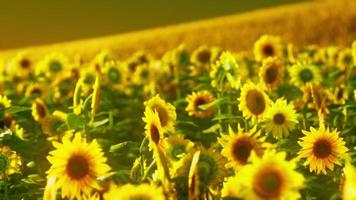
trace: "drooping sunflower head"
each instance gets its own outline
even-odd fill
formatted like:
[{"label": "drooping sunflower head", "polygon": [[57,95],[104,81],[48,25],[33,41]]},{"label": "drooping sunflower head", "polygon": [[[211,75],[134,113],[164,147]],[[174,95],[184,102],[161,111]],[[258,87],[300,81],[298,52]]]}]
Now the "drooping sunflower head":
[{"label": "drooping sunflower head", "polygon": [[322,124],[318,129],[311,127],[310,132],[304,130],[302,131],[305,136],[300,139],[299,144],[302,148],[298,153],[300,158],[306,158],[305,165],[309,165],[310,172],[314,171],[318,174],[322,173],[326,175],[326,167],[332,171],[334,170],[334,164],[342,165],[339,160],[342,155],[346,153],[348,149],[345,147],[345,143],[339,135],[339,133],[336,129],[331,131]]},{"label": "drooping sunflower head", "polygon": [[171,104],[162,99],[159,95],[157,95],[147,100],[149,101],[144,102],[145,107],[146,105],[146,110],[149,109],[158,113],[159,118],[162,128],[163,131],[173,132],[175,129],[176,117],[176,112],[175,107]]},{"label": "drooping sunflower head", "polygon": [[264,114],[265,114],[269,107],[270,102],[269,98],[259,85],[255,85],[255,84],[251,82],[247,82],[249,83],[244,84],[241,90],[241,94],[239,100],[239,110],[243,112],[243,115],[247,118],[257,119],[262,118]]},{"label": "drooping sunflower head", "polygon": [[185,137],[181,135],[178,135],[174,136],[169,136],[166,140],[167,147],[166,148],[167,155],[174,160],[177,161],[183,156],[189,152],[194,147],[194,143],[189,140],[184,138]]},{"label": "drooping sunflower head", "polygon": [[108,192],[104,194],[104,200],[164,200],[166,199],[164,194],[162,188],[144,183],[139,185],[126,184],[122,186],[112,186]]},{"label": "drooping sunflower head", "polygon": [[151,149],[153,149],[157,147],[163,147],[164,145],[164,133],[161,124],[158,112],[154,110],[148,109],[146,109],[144,115],[143,121],[146,123],[145,128],[145,134],[147,138],[148,138],[150,142],[149,145]]},{"label": "drooping sunflower head", "polygon": [[268,35],[264,35],[258,39],[255,43],[253,53],[254,51],[255,58],[257,61],[261,61],[265,58],[270,57],[277,57],[282,58],[283,56],[283,45],[280,37],[276,36]]},{"label": "drooping sunflower head", "polygon": [[81,195],[88,195],[92,189],[101,189],[96,179],[101,176],[105,176],[109,172],[110,168],[105,162],[107,160],[95,139],[89,143],[81,136],[81,133],[76,133],[73,140],[70,140],[70,137],[63,137],[62,143],[57,142],[53,142],[53,145],[56,149],[50,152],[47,158],[51,164],[50,168],[47,172],[49,178],[53,176],[58,177],[54,187],[60,188],[62,193],[62,198],[67,197],[70,199],[76,198],[80,199]]},{"label": "drooping sunflower head", "polygon": [[213,102],[215,99],[215,98],[210,92],[206,90],[201,90],[203,91],[194,92],[190,95],[187,96],[188,106],[187,104],[186,111],[188,112],[189,116],[194,116],[198,118],[205,118],[209,117],[213,114],[214,110],[215,109],[211,106],[207,108],[204,109],[199,106],[203,106]]},{"label": "drooping sunflower head", "polygon": [[229,162],[227,163],[226,167],[231,168],[231,167],[237,170],[242,166],[247,164],[252,151],[256,152],[257,155],[262,156],[263,153],[265,137],[261,137],[261,133],[257,129],[256,127],[248,131],[244,131],[239,125],[236,134],[229,126],[229,135],[222,135],[218,140],[222,147],[223,148],[221,152],[223,156],[227,158]]},{"label": "drooping sunflower head", "polygon": [[40,98],[37,98],[33,101],[32,106],[32,115],[36,121],[41,121],[46,118],[49,114],[48,113],[48,109],[46,105]]},{"label": "drooping sunflower head", "polygon": [[279,58],[275,57],[269,57],[263,60],[263,62],[261,69],[260,67],[259,76],[260,80],[264,87],[270,90],[272,90],[276,89],[283,80],[284,74],[284,68],[283,64]]},{"label": "drooping sunflower head", "polygon": [[[206,188],[210,186],[215,186],[222,183],[224,179],[227,175],[227,171],[225,167],[227,160],[219,153],[214,151],[210,148],[211,149],[201,149],[199,159],[196,165],[198,176],[199,181],[197,181],[201,188]],[[188,177],[195,152],[194,150],[184,156],[180,161],[176,163],[175,168],[175,177]]]},{"label": "drooping sunflower head", "polygon": [[295,86],[304,88],[308,83],[318,84],[321,80],[321,76],[319,68],[317,66],[310,64],[305,64],[299,63],[292,66],[289,71],[291,77],[291,81]]},{"label": "drooping sunflower head", "polygon": [[352,49],[350,48],[346,48],[342,50],[341,50],[338,55],[337,60],[337,67],[341,70],[343,71],[353,65],[354,61],[353,60]]},{"label": "drooping sunflower head", "polygon": [[69,63],[67,57],[60,53],[56,52],[49,54],[41,61],[40,61],[36,67],[36,74],[44,74],[46,77],[51,78],[57,78],[63,76],[64,72],[68,69]]},{"label": "drooping sunflower head", "polygon": [[304,179],[302,175],[295,171],[296,165],[295,160],[287,161],[286,158],[286,153],[282,152],[277,152],[274,150],[267,150],[262,157],[257,156],[254,152],[251,156],[251,161],[252,163],[245,166],[237,173],[236,178],[238,181],[238,186],[241,191],[238,197],[245,199],[253,199],[257,200],[272,199],[286,199],[295,200],[301,197],[299,191],[303,186]]},{"label": "drooping sunflower head", "polygon": [[272,104],[269,110],[267,111],[265,116],[263,120],[265,129],[268,133],[271,132],[274,137],[279,138],[286,137],[288,136],[290,131],[294,129],[295,125],[298,123],[297,116],[296,112],[292,104],[288,104],[287,101],[282,98],[276,100],[276,102]]},{"label": "drooping sunflower head", "polygon": [[17,153],[6,146],[0,146],[0,179],[4,179],[3,178],[15,173],[19,172],[22,166],[22,162],[21,158]]}]

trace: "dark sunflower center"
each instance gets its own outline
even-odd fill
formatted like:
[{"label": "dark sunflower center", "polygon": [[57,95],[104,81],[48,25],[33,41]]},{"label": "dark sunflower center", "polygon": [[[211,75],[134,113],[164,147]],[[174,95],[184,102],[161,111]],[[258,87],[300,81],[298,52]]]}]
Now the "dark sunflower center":
[{"label": "dark sunflower center", "polygon": [[129,200],[149,200],[151,199],[147,196],[143,195],[137,195],[129,198],[131,199]]},{"label": "dark sunflower center", "polygon": [[166,126],[168,123],[168,115],[167,111],[161,106],[159,105],[155,105],[151,108],[154,108],[151,110],[156,110],[156,113],[157,111],[160,119],[160,121],[162,126]]},{"label": "dark sunflower center", "polygon": [[209,50],[205,50],[200,52],[199,52],[197,56],[198,56],[198,60],[202,63],[208,63],[210,60],[211,56],[211,52]]},{"label": "dark sunflower center", "polygon": [[50,71],[56,73],[57,73],[62,70],[62,64],[58,61],[54,60],[56,61],[52,61],[49,65]]},{"label": "dark sunflower center", "polygon": [[129,63],[128,67],[131,72],[135,72],[138,65],[138,63],[136,62],[133,62]]},{"label": "dark sunflower center", "polygon": [[273,56],[274,54],[274,49],[271,44],[267,44],[265,45],[264,45],[262,50],[264,55],[267,56]]},{"label": "dark sunflower center", "polygon": [[69,176],[74,179],[81,179],[85,177],[85,176],[89,174],[89,164],[86,158],[80,155],[73,155],[68,161],[67,163],[66,170]]},{"label": "dark sunflower center", "polygon": [[255,191],[260,197],[267,198],[277,197],[279,195],[282,185],[282,180],[281,176],[278,172],[272,171],[267,171],[269,172],[264,172],[258,175],[254,183],[254,189]]},{"label": "dark sunflower center", "polygon": [[46,109],[43,104],[39,103],[36,102],[36,111],[40,118],[44,118],[47,114]]},{"label": "dark sunflower center", "polygon": [[158,129],[155,125],[151,125],[150,130],[150,136],[153,142],[157,145],[159,142],[160,138],[160,134]]},{"label": "dark sunflower center", "polygon": [[143,71],[142,69],[141,75],[140,73],[141,78],[145,79],[149,77],[149,70],[145,69]]},{"label": "dark sunflower center", "polygon": [[351,55],[346,55],[345,57],[344,55],[343,62],[346,64],[350,64],[352,61],[353,60]]},{"label": "dark sunflower center", "polygon": [[313,80],[313,74],[310,69],[305,69],[301,70],[299,74],[300,78],[303,82],[308,82],[312,80]]},{"label": "dark sunflower center", "polygon": [[278,114],[274,115],[273,120],[274,123],[278,125],[280,125],[284,124],[286,120],[285,116],[281,113],[276,113]]},{"label": "dark sunflower center", "polygon": [[273,66],[269,67],[266,71],[265,80],[265,82],[270,84],[276,81],[278,75],[278,71],[277,66]]},{"label": "dark sunflower center", "polygon": [[265,99],[262,93],[256,90],[249,90],[246,96],[246,103],[247,107],[251,113],[255,114],[253,115],[258,115],[262,114],[265,110],[266,104]]},{"label": "dark sunflower center", "polygon": [[29,68],[31,64],[30,60],[29,60],[25,58],[21,60],[20,63],[21,68],[25,69]]},{"label": "dark sunflower center", "polygon": [[198,97],[194,102],[195,107],[199,109],[199,106],[202,105],[206,104],[207,103],[205,99],[201,97]]},{"label": "dark sunflower center", "polygon": [[242,138],[238,140],[233,144],[232,153],[235,159],[239,161],[242,164],[246,164],[253,148],[253,144],[251,142],[248,138]]},{"label": "dark sunflower center", "polygon": [[318,158],[325,158],[329,156],[332,152],[332,146],[330,142],[326,140],[322,139],[318,139],[320,140],[316,141],[313,147],[313,151],[314,155]]},{"label": "dark sunflower center", "polygon": [[116,83],[120,82],[121,78],[121,76],[117,69],[116,69],[113,67],[109,69],[108,74],[109,80],[114,83]]},{"label": "dark sunflower center", "polygon": [[36,87],[32,89],[30,93],[32,95],[39,95],[39,97],[42,93],[42,89],[41,89],[37,87]]}]

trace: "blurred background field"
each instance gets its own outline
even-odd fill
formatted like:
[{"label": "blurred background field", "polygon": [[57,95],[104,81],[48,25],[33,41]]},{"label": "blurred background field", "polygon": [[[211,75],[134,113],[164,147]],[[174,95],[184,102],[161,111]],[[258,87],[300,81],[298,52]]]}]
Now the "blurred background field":
[{"label": "blurred background field", "polygon": [[[356,37],[356,0],[317,0],[311,1],[283,0],[253,0],[249,1],[237,0],[216,0],[172,1],[154,0],[152,1],[103,1],[99,4],[93,1],[57,2],[32,1],[27,3],[22,2],[11,9],[1,8],[2,20],[9,20],[3,26],[0,44],[2,49],[10,49],[0,52],[0,58],[6,60],[14,56],[18,49],[11,49],[26,47],[40,57],[51,51],[60,51],[66,54],[80,54],[86,59],[90,59],[103,49],[109,49],[114,56],[125,57],[138,50],[148,51],[152,54],[158,56],[184,42],[191,50],[203,44],[220,46],[225,49],[234,51],[251,49],[254,43],[262,34],[271,34],[280,35],[285,41],[301,46],[312,44],[324,46],[329,45],[349,45]],[[55,44],[42,46],[51,43]]]}]

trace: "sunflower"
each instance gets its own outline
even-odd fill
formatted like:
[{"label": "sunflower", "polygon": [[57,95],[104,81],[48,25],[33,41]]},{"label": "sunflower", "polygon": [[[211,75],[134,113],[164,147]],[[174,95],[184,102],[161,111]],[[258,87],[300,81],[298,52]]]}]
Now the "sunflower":
[{"label": "sunflower", "polygon": [[353,64],[353,60],[352,49],[350,48],[346,48],[342,50],[341,50],[338,55],[337,60],[337,67],[341,70],[343,71],[349,69]]},{"label": "sunflower", "polygon": [[27,88],[26,86],[25,95],[27,97],[32,97],[32,96],[44,98],[46,95],[47,91],[46,84],[42,83],[32,83],[34,84],[30,84]]},{"label": "sunflower", "polygon": [[270,57],[277,57],[282,58],[283,56],[283,45],[281,40],[280,37],[276,36],[268,35],[264,35],[261,37],[255,42],[253,52],[257,61],[261,61],[265,58]]},{"label": "sunflower", "polygon": [[0,180],[12,174],[19,172],[22,166],[22,161],[20,157],[17,153],[6,146],[0,146]]},{"label": "sunflower", "polygon": [[206,118],[211,116],[214,112],[214,110],[212,106],[207,107],[209,108],[203,109],[199,106],[207,105],[215,100],[215,98],[210,92],[206,90],[201,90],[203,91],[194,92],[190,95],[188,95],[186,99],[188,102],[188,104],[185,110],[188,112],[189,116],[194,116],[198,118]]},{"label": "sunflower", "polygon": [[124,90],[128,74],[128,72],[127,65],[123,63],[120,63],[116,61],[109,61],[111,62],[106,62],[103,68],[104,82],[114,89],[120,90]]},{"label": "sunflower", "polygon": [[48,116],[48,109],[44,102],[39,98],[37,98],[33,101],[32,106],[32,115],[36,121],[41,121]]},{"label": "sunflower", "polygon": [[63,137],[62,143],[57,142],[53,142],[53,145],[56,149],[50,152],[47,158],[51,164],[51,168],[47,171],[48,177],[56,176],[57,180],[55,184],[55,188],[61,188],[62,198],[67,197],[70,199],[76,198],[81,200],[81,195],[88,195],[92,189],[100,189],[100,187],[96,180],[100,176],[106,175],[111,168],[105,163],[107,159],[105,158],[101,149],[95,139],[89,143],[81,136],[81,133],[76,133],[72,141],[67,137]]},{"label": "sunflower", "polygon": [[212,79],[211,84],[214,87],[220,89],[218,90],[226,89],[230,87],[236,89],[240,88],[241,79],[240,72],[240,68],[235,57],[236,56],[229,52],[223,52],[220,56],[218,61],[212,67],[209,74]]},{"label": "sunflower", "polygon": [[252,151],[256,151],[257,155],[262,156],[264,147],[265,137],[261,137],[261,133],[257,129],[256,127],[248,131],[244,131],[239,125],[236,134],[229,126],[229,135],[222,135],[219,139],[218,137],[218,142],[221,144],[222,148],[221,154],[227,158],[229,162],[227,163],[226,167],[230,168],[232,167],[237,170],[242,166],[246,165]]},{"label": "sunflower", "polygon": [[154,148],[159,147],[160,148],[164,146],[164,137],[162,128],[159,116],[157,111],[154,111],[150,109],[146,109],[144,113],[145,117],[144,115],[143,121],[146,123],[145,128],[145,133],[146,137],[150,140],[149,145],[151,149],[156,149]]},{"label": "sunflower", "polygon": [[58,116],[54,115],[48,115],[47,117],[43,118],[40,122],[43,133],[44,133],[50,136],[57,136],[62,132],[58,129],[65,121],[64,119]]},{"label": "sunflower", "polygon": [[244,117],[248,118],[257,119],[262,118],[264,114],[265,114],[269,107],[270,102],[269,98],[261,88],[261,87],[251,82],[247,82],[249,83],[244,84],[241,90],[241,95],[239,99],[239,108],[243,113]]},{"label": "sunflower", "polygon": [[264,119],[263,119],[266,132],[268,133],[272,132],[272,135],[277,138],[287,137],[288,136],[290,131],[294,129],[295,125],[298,123],[297,116],[296,112],[292,104],[287,104],[287,101],[282,98],[278,98],[276,102],[272,104],[270,108],[266,113]]},{"label": "sunflower", "polygon": [[347,163],[344,169],[345,179],[345,181],[342,190],[342,199],[345,200],[355,200],[356,198],[356,167],[351,165],[350,163]]},{"label": "sunflower", "polygon": [[100,74],[102,74],[103,70],[104,67],[107,62],[111,62],[112,58],[112,57],[109,51],[105,50],[104,50],[95,55],[94,59],[90,62],[89,67],[93,72]]},{"label": "sunflower", "polygon": [[119,186],[112,186],[108,192],[104,194],[104,200],[140,200],[138,199],[147,200],[164,200],[166,199],[164,194],[162,188],[153,185],[145,184],[135,185],[129,184],[125,184],[127,185]]},{"label": "sunflower", "polygon": [[[227,175],[227,171],[225,167],[227,160],[219,153],[212,150],[214,149],[208,149],[200,148],[200,153],[199,160],[197,164],[197,168],[200,188],[205,188],[209,186],[213,187],[218,185],[222,183],[224,179]],[[192,150],[182,158],[179,162],[175,163],[174,170],[175,168],[175,177],[188,177],[190,171],[191,165],[195,152],[196,151]]]},{"label": "sunflower", "polygon": [[160,98],[158,94],[157,95],[148,100],[149,101],[144,102],[145,107],[146,105],[146,110],[149,109],[158,113],[159,118],[162,128],[163,131],[173,132],[175,129],[176,117],[176,111],[175,107],[171,104]]},{"label": "sunflower", "polygon": [[180,135],[176,135],[174,136],[170,136],[166,139],[166,143],[167,147],[165,148],[168,156],[172,159],[176,161],[178,160],[187,153],[194,147],[194,143],[189,140],[184,138],[184,136]]},{"label": "sunflower", "polygon": [[259,157],[254,153],[252,153],[251,158],[252,163],[245,166],[237,173],[236,178],[238,183],[237,187],[241,190],[239,197],[246,199],[260,200],[269,199],[291,200],[298,199],[301,197],[299,190],[303,187],[304,177],[299,173],[295,171],[296,165],[295,160],[287,161],[285,152],[277,152],[274,150],[269,150],[264,153],[263,157]]},{"label": "sunflower", "polygon": [[335,164],[341,165],[339,160],[341,155],[345,154],[349,150],[345,147],[345,143],[341,137],[339,137],[339,133],[336,129],[333,131],[329,131],[329,128],[325,128],[325,125],[322,124],[318,130],[311,127],[310,132],[306,131],[302,131],[305,136],[300,139],[302,140],[298,142],[302,149],[298,153],[300,158],[306,158],[304,165],[309,165],[310,172],[315,171],[318,175],[321,172],[326,175],[326,168],[329,168],[332,172]]},{"label": "sunflower", "polygon": [[292,66],[289,71],[291,77],[291,81],[295,86],[304,88],[308,83],[312,83],[316,84],[320,83],[321,79],[321,76],[319,68],[317,66],[310,64],[305,64],[299,63]]},{"label": "sunflower", "polygon": [[34,60],[31,55],[27,52],[19,52],[9,63],[9,67],[8,69],[10,74],[23,78],[27,78],[29,76],[33,73],[34,61]]},{"label": "sunflower", "polygon": [[59,77],[63,75],[65,71],[69,64],[68,61],[67,56],[66,58],[63,54],[56,52],[49,54],[41,61],[40,61],[36,67],[36,74],[44,74],[46,77],[54,79]]},{"label": "sunflower", "polygon": [[262,66],[259,70],[259,77],[261,82],[264,86],[266,88],[270,90],[275,90],[283,80],[284,74],[284,67],[280,59],[276,57],[269,57],[265,59],[264,59],[262,63]]}]

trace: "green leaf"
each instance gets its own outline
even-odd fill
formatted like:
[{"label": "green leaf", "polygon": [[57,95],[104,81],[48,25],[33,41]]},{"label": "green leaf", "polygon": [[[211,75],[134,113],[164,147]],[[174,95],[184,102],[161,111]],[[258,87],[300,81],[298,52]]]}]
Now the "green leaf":
[{"label": "green leaf", "polygon": [[77,129],[82,128],[88,123],[88,119],[85,118],[81,116],[75,115],[74,113],[70,113],[69,115],[68,113],[67,120],[67,124],[69,129]]},{"label": "green leaf", "polygon": [[10,114],[14,114],[20,112],[28,111],[31,110],[31,107],[17,106],[13,106],[11,107],[5,111]]},{"label": "green leaf", "polygon": [[128,151],[130,149],[139,147],[137,146],[139,145],[135,142],[130,141],[127,141],[113,145],[110,146],[110,148],[109,152],[113,152]]},{"label": "green leaf", "polygon": [[94,122],[93,126],[94,128],[104,125],[109,122],[109,120],[107,117],[106,119],[102,119],[104,120]]}]

